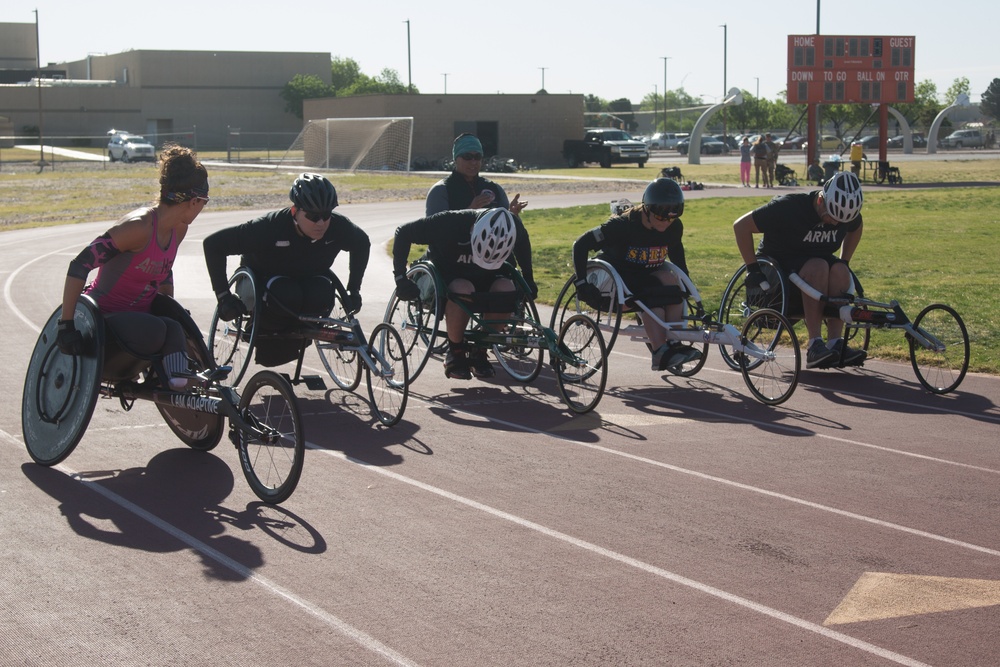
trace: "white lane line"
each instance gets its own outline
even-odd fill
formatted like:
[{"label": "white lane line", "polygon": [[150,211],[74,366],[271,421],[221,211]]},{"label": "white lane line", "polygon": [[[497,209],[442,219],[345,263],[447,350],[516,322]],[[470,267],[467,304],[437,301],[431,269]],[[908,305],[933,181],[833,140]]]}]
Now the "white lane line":
[{"label": "white lane line", "polygon": [[32,264],[48,257],[70,251],[74,248],[79,247],[74,245],[36,257],[20,266],[11,272],[4,284],[4,299],[8,306],[18,318],[28,326],[36,335],[41,332],[41,328],[33,322],[15,305],[11,291],[13,282],[20,272]]},{"label": "white lane line", "polygon": [[374,638],[321,608],[298,596],[289,590],[264,577],[187,533],[102,486],[99,482],[85,479],[76,472],[60,464],[55,468],[127,511],[144,520],[188,546],[195,551],[261,587],[269,593],[284,599],[300,608],[371,652],[379,654],[397,665],[409,667],[417,667],[417,664]]},{"label": "white lane line", "polygon": [[767,606],[700,582],[558,531],[518,516],[408,477],[382,467],[372,465],[339,452],[320,448],[310,443],[308,447],[361,466],[373,472],[431,493],[522,527],[667,580],[769,617],[899,664],[917,667],[926,665],[916,660]]},{"label": "white lane line", "polygon": [[796,436],[810,436],[843,444],[880,451],[921,460],[993,474],[1000,474],[1000,470],[941,458],[840,437],[821,433],[798,426],[785,425],[777,422],[765,422],[698,407],[691,405],[660,400],[637,393],[622,391],[612,390],[606,393],[616,396],[633,400],[637,398],[666,407],[670,407],[688,411],[694,411],[730,421],[736,421],[772,430],[781,430]]}]

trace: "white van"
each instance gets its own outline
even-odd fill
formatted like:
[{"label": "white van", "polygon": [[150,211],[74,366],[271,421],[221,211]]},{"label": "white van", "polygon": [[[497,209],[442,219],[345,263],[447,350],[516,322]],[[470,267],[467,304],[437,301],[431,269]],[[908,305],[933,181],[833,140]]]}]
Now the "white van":
[{"label": "white van", "polygon": [[656,133],[646,142],[649,149],[663,150],[674,149],[678,142],[689,137],[689,133]]}]

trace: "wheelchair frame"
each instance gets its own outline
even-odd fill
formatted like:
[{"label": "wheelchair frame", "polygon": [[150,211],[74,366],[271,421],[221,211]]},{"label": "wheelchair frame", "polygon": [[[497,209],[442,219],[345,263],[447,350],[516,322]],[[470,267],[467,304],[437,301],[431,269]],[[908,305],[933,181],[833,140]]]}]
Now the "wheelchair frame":
[{"label": "wheelchair frame", "polygon": [[513,379],[525,383],[531,382],[539,376],[547,350],[560,393],[571,412],[584,413],[595,408],[603,395],[607,374],[607,349],[597,324],[584,315],[564,322],[558,333],[542,325],[535,306],[528,296],[529,290],[521,274],[509,264],[504,264],[501,273],[515,282],[514,315],[508,319],[486,320],[479,312],[477,294],[489,294],[495,298],[499,293],[447,294],[442,279],[430,260],[422,259],[412,263],[406,275],[421,288],[421,297],[412,301],[401,301],[393,290],[383,321],[393,324],[402,332],[407,355],[412,359],[413,379],[422,371],[431,355],[438,351],[435,342],[439,337],[446,342],[448,333],[442,327],[445,300],[453,301],[469,315],[470,323],[465,333],[465,340],[471,346],[491,349],[502,367]]},{"label": "wheelchair frame", "polygon": [[[967,373],[970,356],[969,336],[963,320],[953,308],[936,302],[927,306],[911,321],[897,301],[882,302],[866,298],[855,282],[848,294],[838,297],[823,294],[808,284],[797,274],[784,275],[774,260],[765,256],[758,256],[757,260],[770,284],[758,298],[750,299],[746,297],[745,280],[746,266],[739,268],[731,279],[724,294],[718,317],[720,321],[727,322],[748,316],[760,306],[788,313],[789,282],[798,287],[803,294],[826,304],[824,316],[840,318],[845,322],[844,343],[859,339],[863,350],[868,351],[871,329],[901,329],[908,344],[911,365],[920,384],[934,394],[948,393],[957,388]],[[732,368],[734,361],[723,352],[724,359]],[[788,318],[795,324],[799,318]]]},{"label": "wheelchair frame", "polygon": [[401,420],[408,400],[410,376],[402,339],[398,331],[389,324],[379,323],[367,339],[357,318],[347,308],[347,294],[337,276],[330,272],[336,295],[333,309],[329,317],[306,317],[292,312],[279,303],[277,305],[298,320],[298,326],[291,331],[265,332],[258,329],[256,316],[263,304],[263,292],[257,288],[257,280],[252,269],[241,265],[229,280],[229,289],[243,300],[247,313],[230,322],[219,320],[217,307],[211,320],[209,351],[217,362],[235,366],[233,384],[238,384],[248,368],[259,340],[298,340],[300,347],[294,377],[285,376],[292,385],[304,383],[312,390],[327,389],[320,376],[303,376],[301,372],[306,349],[314,341],[322,364],[338,388],[353,392],[360,384],[362,369],[366,372],[367,392],[374,416],[384,425],[393,426]]},{"label": "wheelchair frame", "polygon": [[[646,317],[665,330],[667,341],[686,342],[702,346],[700,359],[667,369],[672,374],[687,377],[696,374],[705,364],[709,344],[732,348],[734,357],[741,361],[730,366],[740,371],[751,394],[762,403],[776,405],[788,400],[796,388],[801,365],[800,348],[790,322],[781,314],[772,310],[762,310],[759,315],[748,319],[738,328],[729,323],[715,320],[705,312],[698,290],[685,273],[672,263],[666,262],[664,266],[678,276],[685,294],[684,320],[669,323],[657,316],[647,304],[634,297],[615,268],[605,260],[591,257],[588,261],[587,280],[598,287],[608,306],[606,310],[595,310],[576,296],[575,274],[569,278],[558,296],[552,318],[553,328],[570,312],[591,314],[609,336],[608,350],[612,347],[620,331],[630,334],[630,340],[642,342],[651,349],[642,321]],[[635,313],[638,323],[621,328],[621,321],[624,313]]]},{"label": "wheelchair frame", "polygon": [[153,312],[179,320],[187,335],[189,360],[195,369],[188,388],[174,391],[166,385],[161,355],[144,356],[127,349],[106,326],[96,303],[86,295],[80,297],[74,316],[75,327],[84,335],[85,353],[65,356],[56,346],[56,329],[62,308],[57,308],[41,331],[30,359],[22,399],[22,427],[27,450],[36,464],[54,466],[68,457],[83,437],[99,397],[118,399],[123,410],[130,411],[137,400],[153,402],[170,428],[187,446],[200,451],[211,451],[219,442],[228,418],[230,440],[238,450],[241,467],[249,486],[262,501],[277,505],[292,495],[302,474],[305,446],[300,413],[290,386],[283,378],[266,370],[253,376],[242,394],[223,383],[231,369],[212,365],[199,330],[185,310],[170,297],[157,295]]}]

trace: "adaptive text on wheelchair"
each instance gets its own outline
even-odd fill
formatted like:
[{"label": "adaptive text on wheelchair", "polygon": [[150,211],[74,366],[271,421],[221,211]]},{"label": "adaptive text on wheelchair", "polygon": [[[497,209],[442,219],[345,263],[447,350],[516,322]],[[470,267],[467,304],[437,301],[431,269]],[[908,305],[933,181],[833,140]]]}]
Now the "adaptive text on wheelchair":
[{"label": "adaptive text on wheelchair", "polygon": [[305,448],[302,422],[292,389],[284,378],[270,371],[259,372],[248,381],[241,394],[224,383],[231,369],[213,365],[200,332],[188,313],[172,298],[158,294],[152,312],[178,320],[185,330],[191,371],[186,389],[170,389],[160,356],[143,356],[127,348],[105,324],[97,305],[89,296],[81,296],[74,315],[74,327],[83,334],[84,352],[79,355],[64,355],[57,346],[57,326],[61,309],[56,310],[41,331],[29,362],[22,398],[22,427],[27,450],[34,461],[45,466],[57,465],[71,453],[83,437],[99,398],[117,399],[124,410],[131,410],[137,400],[153,402],[173,433],[194,450],[209,451],[220,442],[228,418],[230,439],[238,450],[241,467],[252,490],[263,502],[280,503],[292,494],[301,476]]},{"label": "adaptive text on wheelchair", "polygon": [[[746,266],[738,269],[726,288],[719,314],[719,321],[738,326],[760,309],[774,310],[785,314],[794,324],[800,316],[801,304],[793,286],[809,297],[824,302],[827,316],[838,317],[845,322],[844,344],[853,341],[867,353],[872,329],[902,329],[908,348],[910,362],[920,384],[933,393],[941,394],[953,391],[963,380],[968,369],[970,354],[969,336],[963,320],[952,307],[939,303],[928,305],[912,320],[906,315],[898,301],[881,302],[866,298],[856,276],[852,275],[854,285],[848,294],[840,296],[825,295],[811,287],[797,274],[785,275],[771,257],[758,256],[758,262],[766,278],[761,290],[752,290],[748,295],[745,283]],[[723,357],[730,366],[736,367],[737,361],[723,349]],[[835,367],[844,367],[842,361]]]},{"label": "adaptive text on wheelchair", "polygon": [[[388,323],[378,323],[367,339],[358,321],[345,305],[349,303],[345,290],[337,277],[331,273],[336,295],[332,312],[326,317],[307,317],[291,313],[298,323],[289,330],[271,331],[261,326],[257,314],[261,312],[263,293],[252,270],[244,266],[237,269],[229,280],[229,290],[243,301],[245,313],[228,322],[219,319],[218,310],[213,314],[208,344],[211,355],[219,363],[233,366],[233,383],[238,384],[249,366],[256,351],[262,365],[279,365],[262,358],[261,354],[280,347],[293,348],[290,357],[297,358],[294,377],[288,378],[292,385],[303,383],[311,390],[327,389],[323,379],[314,375],[302,376],[302,367],[306,349],[314,342],[321,361],[331,378],[339,388],[350,391],[359,387],[362,371],[366,374],[367,391],[374,415],[383,425],[392,426],[399,422],[405,410],[409,391],[410,376],[402,339],[398,331]],[[269,303],[280,307],[271,294]]]},{"label": "adaptive text on wheelchair", "polygon": [[[569,278],[559,294],[552,316],[551,327],[556,328],[568,318],[584,313],[598,322],[601,330],[607,337],[607,347],[609,354],[620,332],[629,335],[631,340],[642,342],[651,350],[642,321],[646,319],[665,329],[667,341],[685,342],[700,347],[701,357],[667,369],[671,374],[687,377],[696,374],[705,364],[709,345],[719,345],[721,349],[730,350],[729,359],[739,359],[732,367],[740,371],[751,394],[765,404],[776,405],[786,401],[792,394],[797,384],[801,363],[800,348],[789,321],[779,313],[772,310],[763,310],[736,326],[729,322],[718,321],[705,312],[698,290],[684,272],[669,262],[665,264],[680,279],[684,301],[684,320],[675,322],[665,322],[650,309],[664,305],[657,299],[672,298],[666,295],[650,295],[644,300],[633,296],[612,264],[594,257],[587,262],[587,281],[600,289],[601,301],[596,308],[580,299],[576,292],[576,274]],[[622,328],[622,319],[629,313],[636,319]]]},{"label": "adaptive text on wheelchair", "polygon": [[[438,346],[447,340],[447,333],[443,328],[445,299],[451,299],[470,315],[470,325],[464,337],[469,346],[490,348],[503,369],[514,379],[525,383],[534,381],[538,377],[548,350],[560,394],[571,411],[584,414],[597,406],[603,394],[607,375],[605,343],[596,323],[586,316],[566,319],[557,332],[542,325],[526,284],[520,273],[507,263],[503,268],[503,273],[514,282],[515,292],[484,292],[469,294],[448,294],[431,260],[419,260],[412,264],[405,275],[420,287],[420,298],[411,301],[400,300],[394,290],[383,319],[401,331],[410,363],[412,381],[424,368],[430,356],[438,352]],[[501,320],[485,320],[484,312],[511,312],[511,317]]]}]

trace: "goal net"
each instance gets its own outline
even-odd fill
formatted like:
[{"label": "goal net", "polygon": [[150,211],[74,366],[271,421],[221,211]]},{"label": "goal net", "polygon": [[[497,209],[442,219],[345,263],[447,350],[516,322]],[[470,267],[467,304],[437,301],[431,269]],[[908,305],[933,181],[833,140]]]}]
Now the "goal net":
[{"label": "goal net", "polygon": [[410,171],[410,164],[413,122],[413,117],[381,117],[377,118],[332,118],[309,121],[280,161],[281,164],[300,164],[305,167],[334,170],[354,171],[358,170],[397,171]]}]

